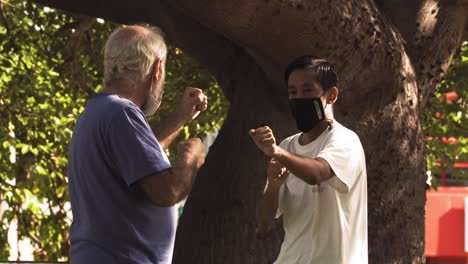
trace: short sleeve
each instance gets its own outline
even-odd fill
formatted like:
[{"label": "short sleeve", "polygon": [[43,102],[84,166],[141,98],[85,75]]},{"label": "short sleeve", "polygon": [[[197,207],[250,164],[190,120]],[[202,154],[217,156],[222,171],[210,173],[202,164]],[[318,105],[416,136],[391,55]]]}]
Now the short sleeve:
[{"label": "short sleeve", "polygon": [[153,133],[143,113],[136,108],[127,107],[115,115],[113,117],[108,128],[108,139],[110,143],[111,152],[115,165],[126,184],[131,185],[144,177],[154,173],[162,171],[171,167],[168,158]]},{"label": "short sleeve", "polygon": [[335,174],[332,178],[327,181],[334,188],[341,192],[348,192],[353,186],[362,169],[363,152],[361,143],[357,135],[350,131],[345,131],[348,133],[334,133],[327,139],[323,148],[317,156],[326,160]]}]

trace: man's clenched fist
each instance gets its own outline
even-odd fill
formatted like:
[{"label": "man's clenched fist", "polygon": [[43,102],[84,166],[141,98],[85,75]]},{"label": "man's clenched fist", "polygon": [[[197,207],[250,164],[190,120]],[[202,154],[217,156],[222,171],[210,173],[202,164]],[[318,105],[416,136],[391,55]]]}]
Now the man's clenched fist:
[{"label": "man's clenched fist", "polygon": [[251,129],[249,132],[250,135],[259,149],[267,155],[271,157],[273,157],[274,154],[277,150],[276,140],[271,129],[267,126],[263,126],[256,129]]},{"label": "man's clenched fist", "polygon": [[177,113],[181,119],[187,122],[194,120],[201,112],[206,110],[207,108],[208,99],[201,89],[189,87],[185,91],[180,103],[176,110]]}]

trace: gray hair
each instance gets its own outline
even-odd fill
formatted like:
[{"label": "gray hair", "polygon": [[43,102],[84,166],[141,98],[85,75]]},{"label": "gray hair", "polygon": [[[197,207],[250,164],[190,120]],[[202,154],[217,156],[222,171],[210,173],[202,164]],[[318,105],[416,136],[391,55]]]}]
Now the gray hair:
[{"label": "gray hair", "polygon": [[162,32],[159,28],[147,25],[137,25],[141,30],[130,30],[125,27],[119,28],[112,33],[106,43],[104,54],[104,84],[106,85],[111,81],[117,79],[126,79],[133,83],[141,81],[151,73],[155,62],[160,59],[165,59],[167,54],[167,49]]}]

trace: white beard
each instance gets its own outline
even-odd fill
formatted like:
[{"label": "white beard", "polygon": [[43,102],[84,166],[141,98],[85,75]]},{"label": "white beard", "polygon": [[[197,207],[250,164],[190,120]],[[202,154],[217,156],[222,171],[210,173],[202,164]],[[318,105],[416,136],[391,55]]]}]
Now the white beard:
[{"label": "white beard", "polygon": [[164,78],[155,84],[156,85],[151,84],[151,88],[145,102],[142,106],[142,110],[144,114],[148,117],[154,115],[154,114],[161,104],[162,100],[163,89],[164,83]]}]

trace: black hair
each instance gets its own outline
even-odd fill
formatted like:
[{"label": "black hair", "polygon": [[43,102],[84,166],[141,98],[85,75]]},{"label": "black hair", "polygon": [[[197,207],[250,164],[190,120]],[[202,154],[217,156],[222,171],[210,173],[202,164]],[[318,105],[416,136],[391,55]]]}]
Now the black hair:
[{"label": "black hair", "polygon": [[287,84],[290,74],[295,70],[312,68],[315,69],[316,75],[317,80],[321,85],[324,91],[326,91],[333,87],[337,87],[338,77],[334,65],[330,63],[324,59],[308,55],[304,55],[306,56],[301,56],[292,61],[286,68],[284,77]]}]

